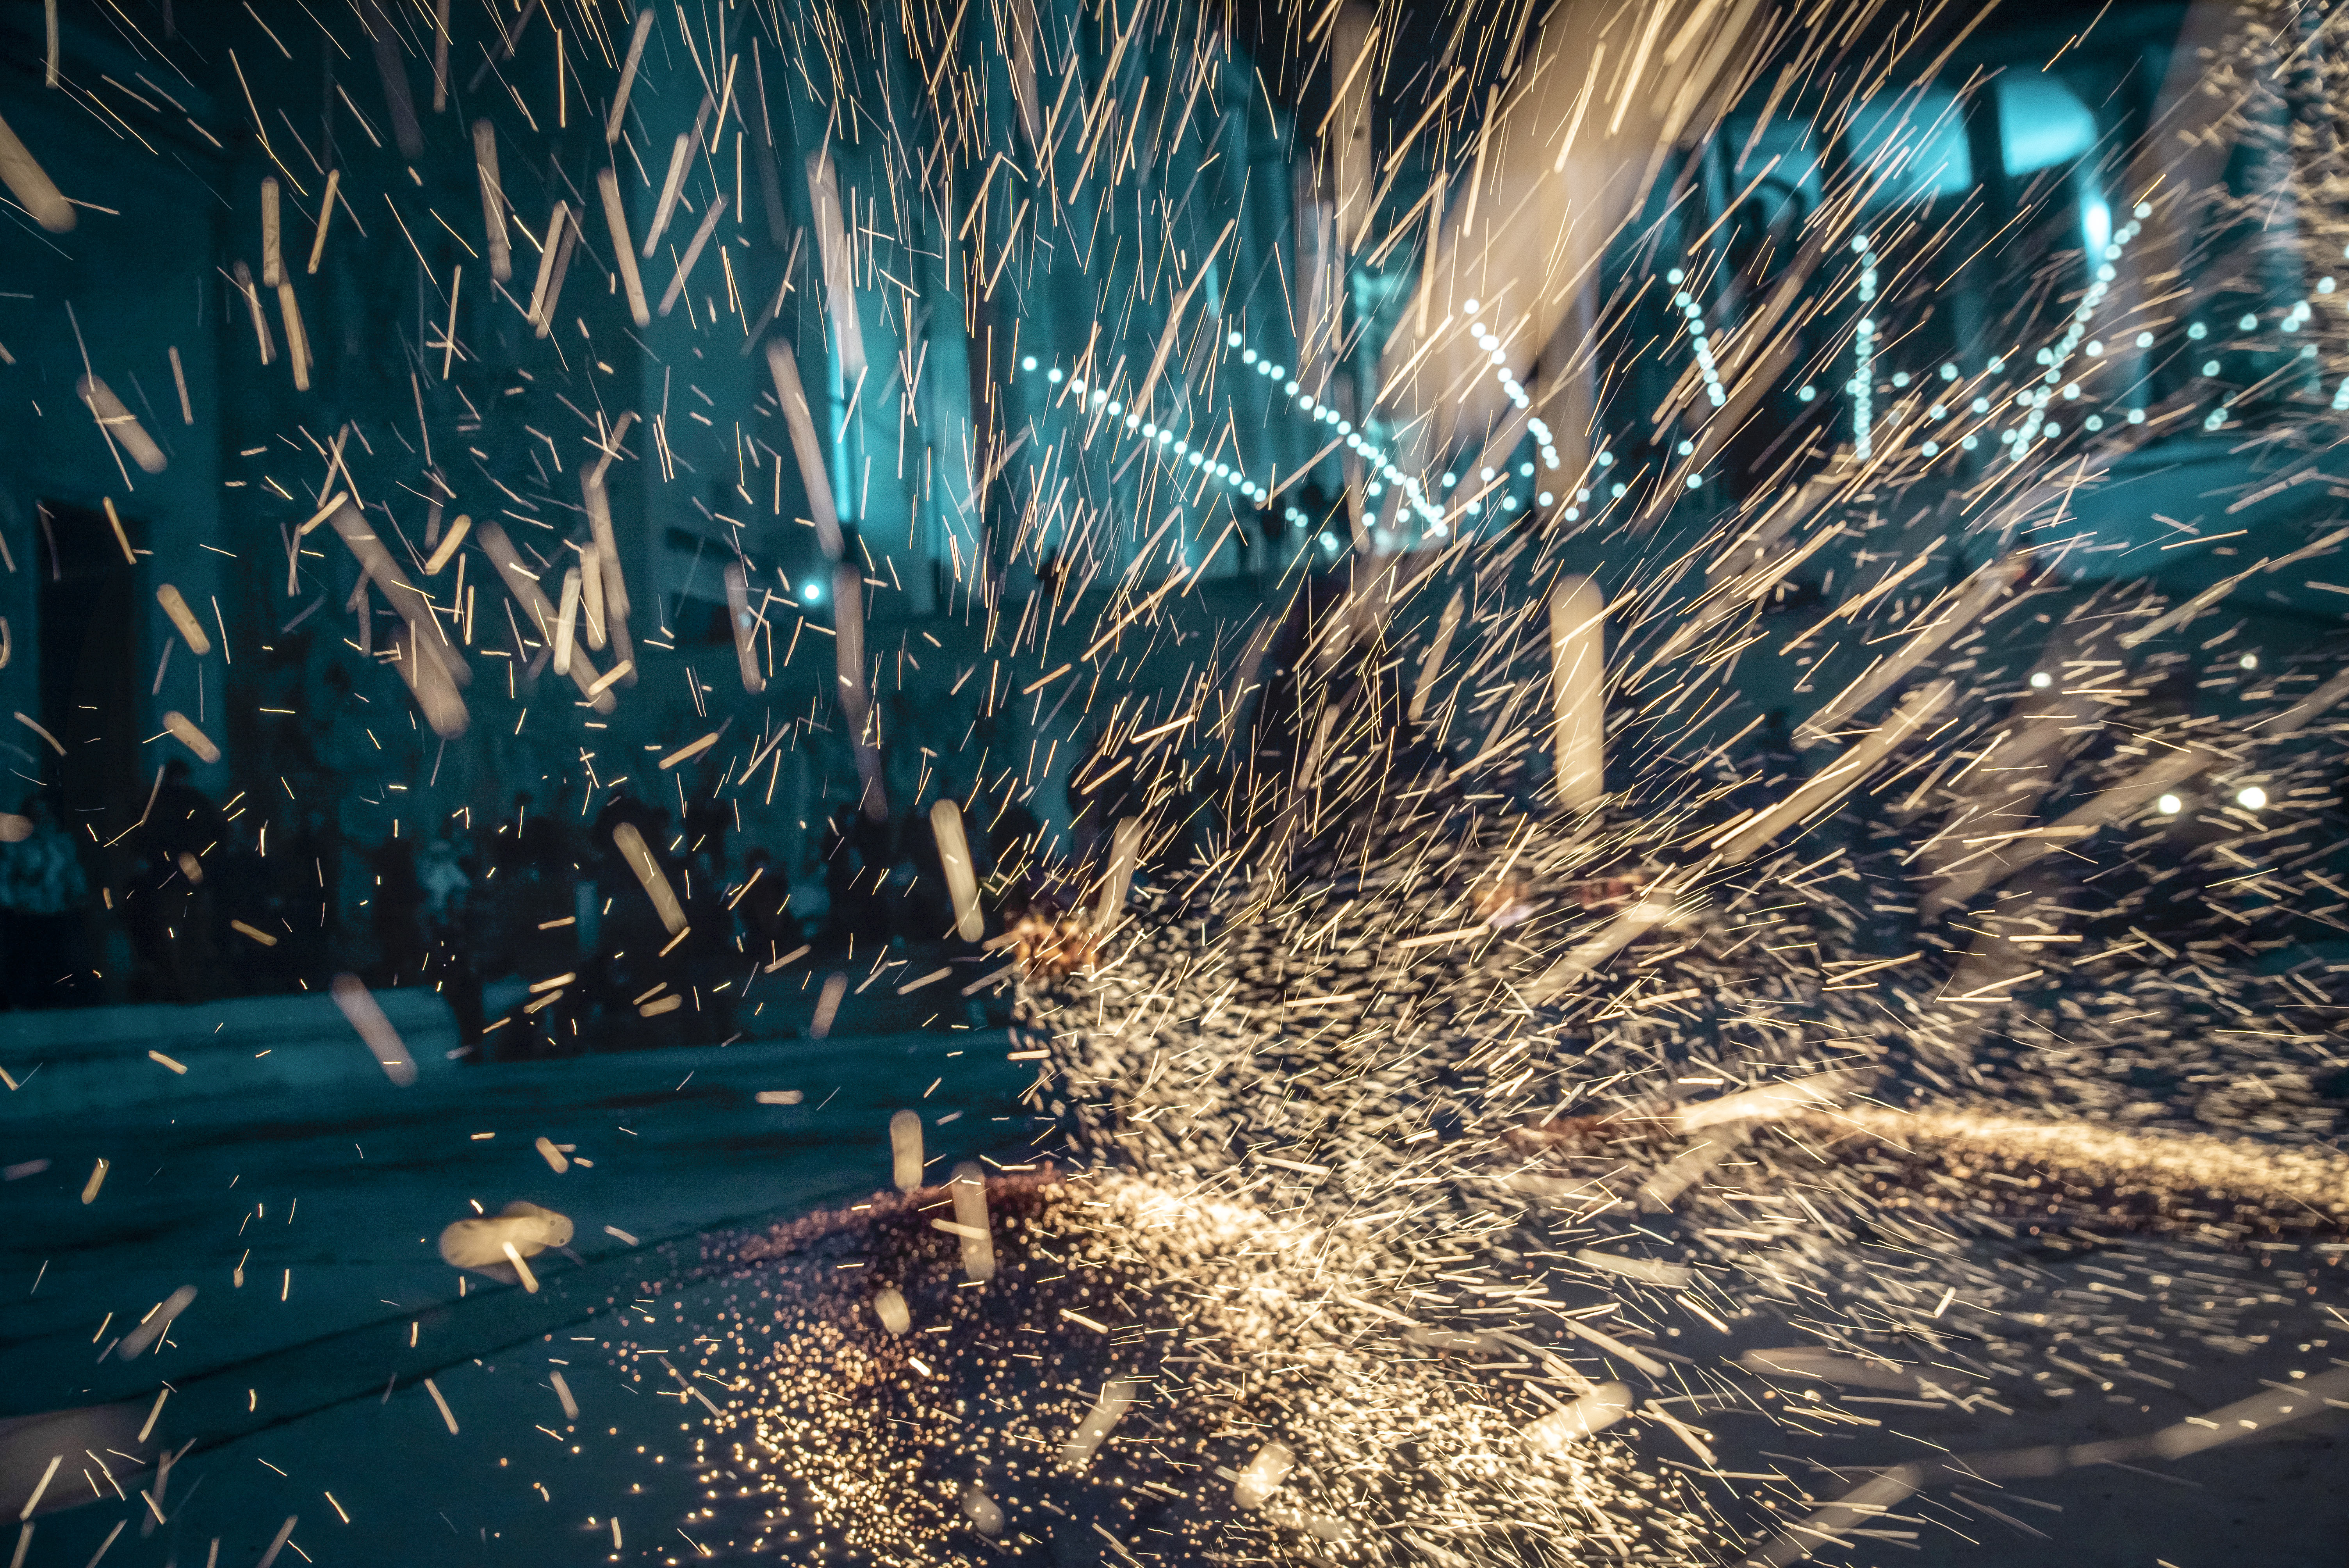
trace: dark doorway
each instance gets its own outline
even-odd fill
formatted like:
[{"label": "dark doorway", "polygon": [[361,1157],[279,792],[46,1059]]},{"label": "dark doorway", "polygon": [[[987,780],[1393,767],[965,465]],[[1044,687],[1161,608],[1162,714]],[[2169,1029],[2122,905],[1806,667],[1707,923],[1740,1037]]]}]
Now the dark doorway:
[{"label": "dark doorway", "polygon": [[48,500],[39,504],[35,555],[37,720],[56,748],[36,741],[41,789],[22,806],[42,826],[33,841],[10,847],[19,859],[5,918],[6,955],[0,991],[10,1007],[67,1006],[124,997],[131,989],[128,964],[109,957],[110,893],[125,885],[136,851],[118,841],[137,820],[147,793],[139,779],[140,708],[137,687],[142,640],[134,543],[147,533],[142,521],[126,519],[119,529],[105,511]]},{"label": "dark doorway", "polygon": [[42,722],[66,750],[63,758],[53,758],[60,810],[75,837],[88,843],[87,825],[102,843],[135,823],[149,791],[140,776],[141,632],[146,617],[139,613],[140,575],[125,550],[137,551],[149,531],[142,519],[123,518],[119,533],[105,511],[47,500],[38,504],[41,562],[37,630]]}]

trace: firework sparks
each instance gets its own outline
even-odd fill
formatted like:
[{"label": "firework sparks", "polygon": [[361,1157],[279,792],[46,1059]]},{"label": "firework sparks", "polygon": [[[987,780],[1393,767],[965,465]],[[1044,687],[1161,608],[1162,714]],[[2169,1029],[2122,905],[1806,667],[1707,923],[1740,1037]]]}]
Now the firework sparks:
[{"label": "firework sparks", "polygon": [[[2213,1371],[2276,1341],[2332,1349],[2344,1188],[2339,649],[2307,631],[2349,588],[2297,574],[2349,540],[2311,508],[2349,402],[2349,322],[2335,284],[2342,17],[2193,5],[2167,79],[2096,11],[2055,54],[2145,111],[2124,148],[2054,62],[1984,53],[1991,15],[1782,14],[1754,0],[1211,7],[649,5],[535,1],[492,18],[368,2],[344,19],[255,8],[94,44],[47,6],[43,95],[0,126],[0,171],[26,237],[0,325],[12,430],[91,503],[0,501],[0,676],[26,682],[19,776],[58,795],[0,815],[10,915],[36,935],[77,877],[139,945],[136,985],[196,984],[222,932],[284,992],[323,991],[395,1086],[419,1076],[391,990],[449,1007],[464,1056],[859,1033],[891,1006],[966,1043],[1004,1025],[1026,1088],[965,1161],[947,1077],[892,1086],[833,1191],[885,1158],[894,1192],[748,1236],[719,1238],[657,1346],[615,1297],[584,1342],[692,1436],[686,1550],[811,1561],[1793,1562],[2027,1521],[1976,1491],[2095,1464],[2175,1463],[2339,1406],[2338,1371],[2246,1391]],[[180,324],[145,286],[122,170],[197,161],[222,236]],[[575,1224],[550,1208],[475,1202],[438,1240],[450,1269],[560,1305]],[[187,1284],[120,1335],[118,1364],[161,1355],[200,1314]],[[571,1454],[596,1398],[583,1357],[548,1377]],[[583,1185],[604,1155],[536,1135],[532,1179]],[[754,1091],[746,1114],[812,1115],[814,1088]],[[604,1501],[595,1550],[650,1562]],[[202,1066],[154,1048],[137,1071],[202,1087]],[[141,1531],[174,1518],[158,1457]],[[2038,93],[2050,146],[2006,134]]]}]

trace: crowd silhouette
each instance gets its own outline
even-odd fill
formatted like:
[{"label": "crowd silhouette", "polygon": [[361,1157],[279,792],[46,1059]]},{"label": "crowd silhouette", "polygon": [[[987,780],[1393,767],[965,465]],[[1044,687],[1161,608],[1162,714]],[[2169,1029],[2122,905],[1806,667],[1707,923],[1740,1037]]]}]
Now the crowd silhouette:
[{"label": "crowd silhouette", "polygon": [[[236,794],[225,808],[197,788],[185,763],[168,765],[142,822],[111,845],[71,828],[53,791],[36,789],[14,806],[16,829],[0,846],[0,1008],[15,1010],[131,1003],[179,1004],[322,989],[333,974],[349,969],[375,986],[427,986],[443,994],[480,1058],[508,1059],[792,1033],[805,1008],[751,1019],[737,1005],[750,978],[927,949],[980,951],[959,939],[927,808],[874,820],[847,800],[787,840],[748,842],[730,808],[703,797],[679,815],[623,784],[586,820],[519,789],[495,821],[460,812],[420,831],[407,823],[370,842],[356,840],[317,809],[264,825]],[[968,802],[967,828],[993,932],[1070,882],[1077,870],[1017,788]],[[687,929],[673,939],[614,840],[623,823],[635,828],[680,901]],[[1124,799],[1113,795],[1081,817],[1071,841],[1080,857],[1103,837],[1092,820]],[[647,992],[665,989],[693,1000],[670,1013],[642,1006]]]}]

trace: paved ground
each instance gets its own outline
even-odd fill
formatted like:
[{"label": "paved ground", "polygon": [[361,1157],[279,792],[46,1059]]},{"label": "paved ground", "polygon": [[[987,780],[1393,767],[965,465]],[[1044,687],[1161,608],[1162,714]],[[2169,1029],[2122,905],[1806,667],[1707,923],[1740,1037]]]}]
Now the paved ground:
[{"label": "paved ground", "polygon": [[[293,1522],[285,1550],[321,1564],[616,1563],[677,1568],[766,1542],[761,1555],[787,1562],[1014,1562],[1071,1566],[1195,1560],[1149,1547],[1184,1515],[1230,1514],[1228,1471],[1282,1413],[1192,1387],[1216,1348],[1180,1336],[1147,1342],[1156,1380],[1133,1442],[1121,1437],[1081,1478],[1050,1466],[996,1490],[1021,1504],[1022,1530],[994,1544],[951,1526],[907,1557],[841,1549],[834,1532],[812,1530],[803,1487],[778,1488],[733,1449],[746,1402],[787,1411],[791,1389],[825,1373],[767,1362],[769,1304],[793,1298],[787,1274],[825,1275],[864,1247],[852,1233],[830,1251],[744,1269],[691,1240],[603,1258],[550,1276],[538,1297],[498,1289],[422,1313],[417,1351],[386,1321],[181,1383],[157,1427],[173,1443],[208,1434],[149,1505],[155,1480],[118,1461],[122,1496],[95,1466],[107,1449],[75,1453],[60,1481],[83,1505],[37,1518],[25,1567],[212,1563],[246,1568]],[[2349,1517],[2331,1424],[2320,1418],[2181,1459],[1933,1489],[1845,1533],[1853,1549],[1822,1549],[1820,1562],[2016,1568],[2308,1568],[2342,1563]],[[2331,1296],[2253,1270],[2242,1281],[2241,1350],[2157,1382],[2078,1378],[2010,1412],[1795,1377],[1773,1377],[1779,1399],[1801,1408],[1816,1387],[1841,1429],[1810,1415],[1691,1411],[1712,1435],[1722,1504],[1764,1492],[1789,1500],[1842,1495],[1857,1474],[1899,1462],[2147,1434],[2229,1404],[2333,1370]],[[1060,1357],[1033,1375],[1027,1415],[977,1395],[1004,1350],[1050,1346],[1021,1332],[1073,1334],[1080,1353],[1109,1341],[1056,1321],[1069,1278],[1059,1253],[1038,1260],[1002,1227],[994,1313],[1038,1326],[980,1336],[936,1328],[954,1284],[910,1292],[923,1374],[873,1387],[793,1440],[810,1451],[863,1449],[874,1487],[833,1487],[835,1526],[841,1493],[934,1486],[987,1446],[976,1429],[1035,1426],[1049,1455],[1099,1382]],[[2198,1260],[2127,1244],[2047,1267],[2043,1297],[2120,1305],[2098,1282],[2114,1263],[2163,1270]],[[1641,1465],[1702,1476],[1687,1448],[1660,1424],[1624,1429]],[[1453,1357],[1441,1374],[1508,1401],[1524,1361]],[[1231,1440],[1215,1465],[1172,1463],[1186,1424]],[[1786,1326],[1755,1318],[1694,1353],[1785,1343]],[[1592,1377],[1621,1372],[1603,1357],[1558,1338],[1560,1352]],[[842,1321],[846,1341],[880,1339],[860,1310]],[[1122,1518],[1123,1545],[1092,1528]]]},{"label": "paved ground", "polygon": [[[227,1119],[0,1126],[0,1165],[49,1164],[3,1187],[10,1219],[0,1236],[0,1417],[119,1398],[152,1398],[160,1377],[181,1380],[357,1329],[404,1343],[410,1321],[483,1288],[440,1263],[434,1243],[447,1223],[521,1198],[562,1211],[578,1226],[573,1250],[588,1264],[631,1251],[607,1226],[650,1244],[888,1185],[888,1117],[901,1107],[921,1109],[933,1163],[985,1148],[1004,1161],[1041,1130],[1014,1098],[1032,1078],[1026,1065],[1008,1063],[1002,1031],[972,1031],[654,1053],[476,1068],[401,1090],[386,1083],[234,1109]],[[199,1292],[159,1354],[130,1364],[99,1352],[171,1293],[189,1284]],[[533,1147],[541,1136],[571,1150],[572,1167],[559,1176]],[[110,1166],[94,1202],[79,1201],[96,1161]],[[802,1093],[800,1105],[759,1104],[760,1091]],[[540,1265],[551,1284],[572,1264],[552,1253]]]},{"label": "paved ground", "polygon": [[[15,1568],[215,1564],[253,1568],[294,1519],[273,1568],[287,1563],[690,1563],[772,1518],[773,1496],[708,1483],[690,1464],[713,1419],[694,1391],[730,1403],[725,1382],[686,1383],[740,1329],[744,1286],[721,1238],[748,1222],[855,1201],[890,1184],[887,1119],[901,1107],[922,1111],[931,1180],[973,1152],[1019,1166],[1048,1127],[1017,1099],[1032,1078],[1000,1031],[968,1030],[480,1068],[401,1091],[384,1083],[166,1115],[0,1128],[0,1165],[50,1164],[0,1186],[0,1508],[15,1514],[54,1454],[66,1456],[49,1487]],[[2333,1419],[2323,1418],[2158,1466],[2101,1466],[1912,1501],[1828,1561],[2040,1568],[2290,1568],[2349,1563],[2349,1513]],[[2330,1249],[2246,1266],[2225,1347],[2103,1385],[2085,1377],[2009,1415],[1822,1385],[1822,1393],[1885,1422],[1799,1432],[1749,1412],[1707,1411],[1725,1501],[1775,1474],[1781,1496],[1837,1496],[1845,1481],[1815,1468],[1824,1444],[1857,1470],[1929,1456],[2137,1435],[2341,1367],[2349,1346]],[[444,1224],[520,1197],[563,1211],[577,1222],[576,1257],[542,1253],[536,1294],[448,1269],[432,1245]],[[2076,1260],[2044,1260],[2044,1305],[2086,1301],[2153,1324],[2163,1295],[2133,1278],[2215,1264],[2127,1242]],[[1076,1518],[1098,1518],[1073,1482],[1030,1500],[1050,1538],[1007,1549],[1020,1561],[1071,1564],[1128,1561]],[[1212,1471],[1143,1473],[1140,1449],[1087,1484],[1172,1489],[1203,1511],[1229,1504]],[[123,1362],[116,1341],[158,1302],[185,1284],[199,1293],[155,1354]],[[1691,1465],[1670,1432],[1650,1425],[1630,1433],[1646,1465]],[[1002,1556],[967,1531],[926,1560]],[[985,1348],[924,1340],[945,1376]],[[1007,1252],[997,1292],[1030,1293],[1025,1259]],[[543,1136],[582,1161],[559,1175],[533,1146]],[[1710,1361],[1764,1328],[1737,1324],[1734,1340],[1687,1348]],[[144,1460],[194,1445],[161,1483]],[[91,1203],[80,1196],[99,1157],[110,1170]],[[889,1408],[873,1409],[874,1430],[901,1439]],[[26,1418],[78,1408],[72,1426]],[[799,1090],[799,1105],[760,1104],[775,1090]]]}]

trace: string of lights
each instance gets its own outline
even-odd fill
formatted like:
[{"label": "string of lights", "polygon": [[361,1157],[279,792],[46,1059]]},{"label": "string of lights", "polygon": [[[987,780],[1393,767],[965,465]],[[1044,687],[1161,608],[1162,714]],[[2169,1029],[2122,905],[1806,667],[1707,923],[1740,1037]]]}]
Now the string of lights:
[{"label": "string of lights", "polygon": [[[1863,313],[1857,324],[1855,333],[1855,373],[1847,387],[1853,397],[1852,417],[1856,456],[1864,460],[1872,456],[1875,324],[1871,315]],[[1853,247],[1861,256],[1861,268],[1857,284],[1857,298],[1864,311],[1873,304],[1877,293],[1878,259],[1873,252],[1869,237],[1863,235],[1854,239]]]},{"label": "string of lights", "polygon": [[1674,267],[1667,274],[1667,281],[1678,289],[1673,297],[1674,306],[1681,311],[1710,404],[1716,408],[1725,406],[1726,395],[1713,351],[1702,306],[1682,284],[1687,280],[1684,271]]},{"label": "string of lights", "polygon": [[[2044,428],[2049,439],[2060,434],[2060,426],[2047,419],[2046,411],[2060,382],[2064,399],[2076,399],[2082,392],[2077,379],[2064,380],[2073,355],[2080,348],[2091,319],[2106,296],[2116,275],[2116,264],[2152,209],[2142,202],[2135,208],[2131,221],[2115,233],[2056,346],[2038,351],[2038,362],[2046,366],[2043,377],[2045,386],[2022,393],[2016,401],[2028,410],[2022,427],[2001,435],[2009,447],[2009,462],[2020,463]],[[2089,357],[2102,357],[2102,344],[2090,342],[2085,348]]]}]

